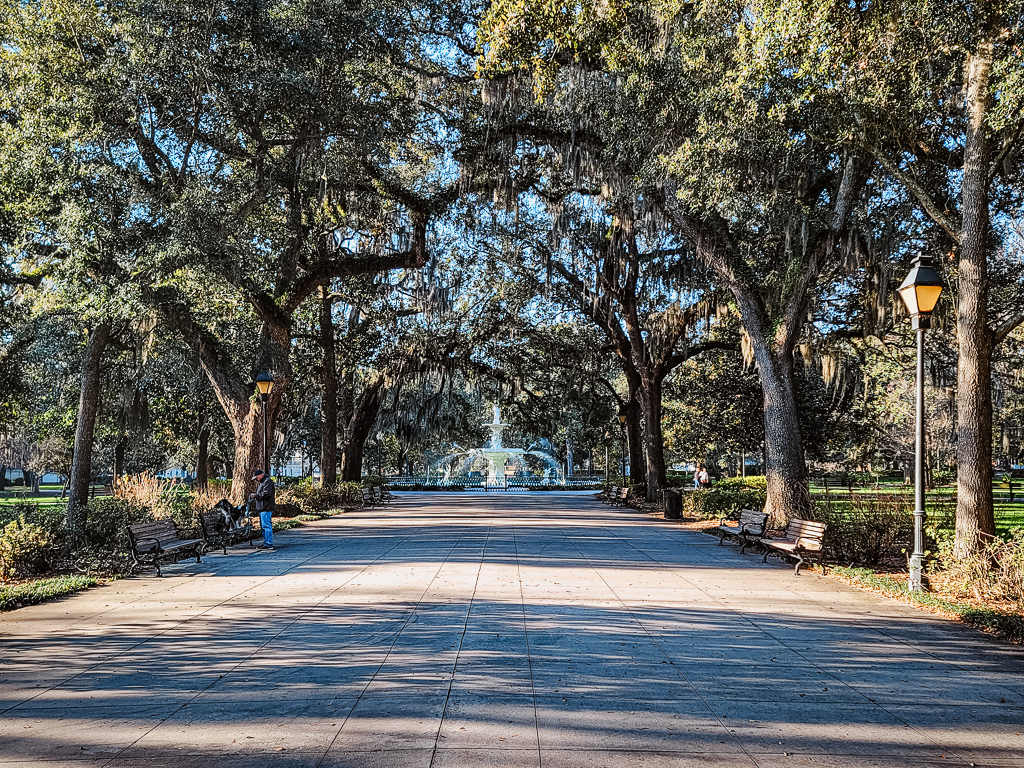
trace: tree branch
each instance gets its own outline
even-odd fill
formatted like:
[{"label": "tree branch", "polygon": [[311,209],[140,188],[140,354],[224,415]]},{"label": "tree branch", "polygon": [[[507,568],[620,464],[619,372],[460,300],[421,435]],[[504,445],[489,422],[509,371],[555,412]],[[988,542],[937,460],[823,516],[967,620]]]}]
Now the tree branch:
[{"label": "tree branch", "polygon": [[916,200],[928,216],[959,246],[960,241],[959,234],[959,225],[943,211],[931,195],[908,173],[902,170],[886,156],[884,152],[876,146],[871,146],[870,151],[882,166],[887,171],[902,183]]}]

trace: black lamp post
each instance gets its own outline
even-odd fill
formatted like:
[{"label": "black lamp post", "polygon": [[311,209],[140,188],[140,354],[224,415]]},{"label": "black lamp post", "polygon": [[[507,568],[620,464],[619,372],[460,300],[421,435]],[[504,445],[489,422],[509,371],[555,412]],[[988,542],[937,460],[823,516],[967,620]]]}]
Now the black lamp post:
[{"label": "black lamp post", "polygon": [[606,430],[604,434],[605,447],[604,468],[604,481],[607,486],[610,483],[609,458],[609,448],[611,436],[610,431]]},{"label": "black lamp post", "polygon": [[942,291],[942,280],[927,257],[918,255],[910,272],[898,291],[911,316],[912,326],[916,333],[917,348],[916,369],[915,489],[914,530],[914,548],[910,557],[909,580],[908,586],[911,591],[921,591],[923,587],[922,579],[923,561],[923,530],[925,514],[924,467],[925,434],[924,413],[924,331],[931,326],[930,317]]},{"label": "black lamp post", "polygon": [[382,449],[381,442],[385,433],[379,431],[376,435],[377,470],[378,479],[383,476],[382,469]]},{"label": "black lamp post", "polygon": [[626,456],[627,450],[626,427],[627,418],[625,412],[620,412],[617,417],[620,425],[622,445],[622,474],[623,484],[626,485]]},{"label": "black lamp post", "polygon": [[274,386],[274,380],[269,371],[261,371],[256,378],[256,386],[260,396],[261,408],[263,412],[263,460],[264,466],[262,467],[269,475],[270,471],[268,408],[269,396]]}]

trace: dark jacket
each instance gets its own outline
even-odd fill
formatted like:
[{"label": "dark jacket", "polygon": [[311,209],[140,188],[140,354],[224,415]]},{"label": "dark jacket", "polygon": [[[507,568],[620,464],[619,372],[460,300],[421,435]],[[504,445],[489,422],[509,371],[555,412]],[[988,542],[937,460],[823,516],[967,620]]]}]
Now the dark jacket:
[{"label": "dark jacket", "polygon": [[259,483],[255,491],[252,495],[252,502],[251,511],[255,512],[268,511],[273,511],[275,507],[275,487],[272,478],[268,475]]}]

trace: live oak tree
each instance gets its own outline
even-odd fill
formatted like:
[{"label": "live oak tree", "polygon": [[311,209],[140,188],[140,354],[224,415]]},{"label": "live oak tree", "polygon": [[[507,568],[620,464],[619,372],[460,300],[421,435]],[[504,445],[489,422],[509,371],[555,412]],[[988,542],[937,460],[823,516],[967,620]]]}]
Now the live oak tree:
[{"label": "live oak tree", "polygon": [[[551,271],[547,296],[596,325],[621,369],[628,389],[621,405],[631,432],[641,432],[643,449],[637,452],[643,463],[643,481],[648,499],[653,500],[667,481],[662,430],[662,405],[664,380],[676,366],[710,349],[728,348],[729,343],[713,337],[717,310],[714,293],[686,256],[684,248],[674,247],[671,238],[636,221],[635,212],[619,201],[616,216],[581,217],[581,207],[562,200],[557,213],[562,231],[519,252],[537,252],[542,261],[534,269]],[[542,275],[533,274],[538,288],[544,284]]]},{"label": "live oak tree", "polygon": [[[327,3],[312,6],[272,3],[213,11],[207,6],[175,3],[99,7],[82,3],[45,9],[20,8],[23,66],[38,72],[37,87],[73,75],[89,97],[79,118],[97,125],[91,144],[69,148],[129,180],[137,195],[133,213],[150,227],[151,247],[146,257],[126,267],[122,278],[138,282],[144,299],[193,347],[236,436],[233,495],[240,496],[254,467],[267,459],[260,455],[262,412],[252,397],[251,378],[257,368],[273,370],[277,384],[268,403],[270,423],[288,386],[292,317],[299,306],[332,279],[425,264],[430,216],[446,203],[431,196],[431,146],[417,146],[416,137],[429,129],[422,121],[415,74],[390,64],[399,52],[414,59],[416,46],[408,44],[415,23],[401,3],[362,5]],[[196,287],[202,285],[231,293],[250,308],[254,322],[250,334],[256,341],[245,360],[238,360],[200,319],[213,297]],[[77,62],[70,74],[64,62]]]},{"label": "live oak tree", "polygon": [[982,536],[995,534],[992,498],[992,350],[1024,321],[1021,288],[1006,293],[1007,282],[992,275],[1014,235],[1012,227],[1023,200],[1024,166],[1020,161],[1024,130],[1024,68],[1020,54],[1024,43],[1024,4],[1016,0],[994,3],[900,1],[892,3],[825,4],[808,2],[754,3],[751,16],[758,19],[750,34],[752,57],[765,71],[788,73],[781,94],[833,117],[827,139],[872,154],[886,178],[906,192],[936,231],[948,257],[945,267],[956,306],[957,368],[957,502],[955,554],[962,557],[974,551]]},{"label": "live oak tree", "polygon": [[[732,2],[643,4],[625,1],[573,5],[517,0],[492,4],[482,24],[483,72],[499,82],[519,82],[517,93],[538,94],[529,112],[545,114],[544,131],[508,97],[502,108],[522,134],[570,147],[585,168],[612,191],[638,185],[636,192],[713,273],[715,283],[733,296],[762,385],[768,484],[767,510],[776,521],[807,513],[810,504],[793,377],[793,356],[819,285],[836,277],[856,241],[851,235],[870,162],[860,153],[817,140],[819,116],[811,109],[791,110],[777,100],[771,83],[744,83],[746,4]],[[535,86],[520,83],[526,71]]]}]

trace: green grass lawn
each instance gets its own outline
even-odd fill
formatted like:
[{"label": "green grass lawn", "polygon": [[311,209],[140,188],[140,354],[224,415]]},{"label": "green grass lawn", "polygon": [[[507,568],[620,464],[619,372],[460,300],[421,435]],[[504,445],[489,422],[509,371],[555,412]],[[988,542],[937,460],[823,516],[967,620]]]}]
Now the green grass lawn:
[{"label": "green grass lawn", "polygon": [[[1008,485],[998,482],[993,484],[994,498],[994,510],[997,532],[1003,534],[1016,530],[1024,529],[1024,486],[1015,482],[1013,503],[1009,499]],[[933,519],[937,514],[947,518],[951,528],[954,520],[953,500],[955,495],[955,485],[946,485],[928,491],[926,495],[926,510]],[[853,496],[869,496],[875,494],[889,494],[906,498],[908,504],[912,504],[914,488],[899,482],[891,482],[863,487],[854,487]],[[841,508],[850,494],[846,488],[839,488],[830,486],[828,490],[831,504]],[[812,483],[811,492],[819,502],[825,498],[825,487]]]},{"label": "green grass lawn", "polygon": [[16,497],[13,496],[9,497],[4,497],[0,498],[0,506],[10,506],[23,503],[30,503],[42,506],[55,506],[64,504],[66,501],[58,496],[34,496]]}]

